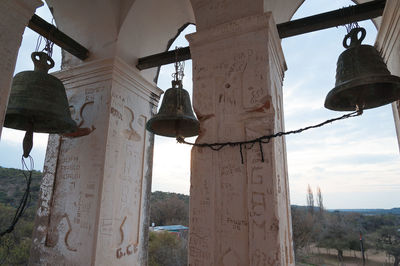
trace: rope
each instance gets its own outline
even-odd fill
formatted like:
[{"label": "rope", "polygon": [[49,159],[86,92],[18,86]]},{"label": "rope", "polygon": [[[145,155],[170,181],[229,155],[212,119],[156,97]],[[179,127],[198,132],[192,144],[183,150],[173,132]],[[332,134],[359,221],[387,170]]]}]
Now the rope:
[{"label": "rope", "polygon": [[[244,163],[243,154],[243,148],[250,149],[258,142],[261,155],[261,161],[264,162],[264,157],[262,145],[264,143],[269,143],[272,138],[284,136],[292,134],[297,134],[310,129],[318,128],[336,121],[358,116],[362,115],[363,111],[357,107],[356,111],[352,112],[336,118],[330,119],[318,124],[295,130],[284,132],[278,132],[270,135],[266,135],[250,140],[246,141],[230,142],[203,143],[198,143],[188,142],[182,137],[177,137],[177,143],[185,144],[197,147],[206,147],[211,149],[215,151],[218,151],[227,146],[233,147],[235,146],[239,146],[240,156],[241,154],[241,160],[242,164]],[[250,147],[245,146],[250,144]]]}]

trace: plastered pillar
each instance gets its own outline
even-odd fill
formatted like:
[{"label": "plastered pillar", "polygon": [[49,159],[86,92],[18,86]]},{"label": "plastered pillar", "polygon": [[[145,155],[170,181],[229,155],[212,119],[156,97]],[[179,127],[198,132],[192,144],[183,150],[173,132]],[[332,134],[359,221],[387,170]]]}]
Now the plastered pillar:
[{"label": "plastered pillar", "polygon": [[[294,265],[288,185],[285,142],[284,138],[274,138],[267,144],[262,144],[263,163],[259,144],[242,146],[243,163],[241,163],[240,147],[226,147],[217,152],[207,148],[194,147],[192,151],[189,255],[189,264],[201,266],[222,265],[230,266],[243,265]],[[188,36],[193,63],[193,96],[194,108],[201,124],[200,134],[196,142],[200,143],[231,142],[249,140],[265,135],[284,130],[282,95],[282,81],[286,66],[275,23],[270,12],[241,18],[202,30]]]},{"label": "plastered pillar", "polygon": [[0,74],[0,138],[3,125],[10,92],[11,83],[14,71],[19,48],[21,43],[23,34],[26,26],[37,8],[38,7],[44,4],[38,0],[1,0],[0,5]]},{"label": "plastered pillar", "polygon": [[39,205],[36,218],[30,260],[30,265],[146,265],[147,259],[149,200],[151,181],[153,138],[145,129],[145,124],[156,110],[161,90],[145,80],[132,68],[118,58],[114,58],[86,64],[59,72],[55,74],[65,85],[72,115],[79,127],[78,132],[65,136],[51,135],[49,141],[45,162],[43,179],[40,192]]},{"label": "plastered pillar", "polygon": [[[384,12],[383,14],[380,28],[378,32],[376,43],[375,45],[380,52],[384,59],[387,64],[389,71],[394,75],[400,76],[400,31],[400,1],[394,0],[387,0]],[[400,150],[400,101],[392,103],[392,107],[397,136],[398,138],[399,148]]]}]

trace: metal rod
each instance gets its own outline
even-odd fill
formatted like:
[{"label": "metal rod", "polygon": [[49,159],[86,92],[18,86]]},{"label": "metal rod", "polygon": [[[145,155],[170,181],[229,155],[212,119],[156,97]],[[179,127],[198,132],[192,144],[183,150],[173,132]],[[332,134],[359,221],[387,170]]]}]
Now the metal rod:
[{"label": "metal rod", "polygon": [[[283,23],[277,25],[278,32],[281,39],[320,30],[355,22],[375,18],[382,15],[387,0],[375,0],[363,4],[355,5],[329,12],[319,14]],[[142,70],[167,64],[174,63],[176,59],[174,51],[170,51],[139,58],[137,66],[138,70]],[[189,46],[181,49],[179,60],[186,60],[191,59]]]},{"label": "metal rod", "polygon": [[377,0],[369,2],[363,4],[355,5],[329,12],[319,14],[312,16],[283,23],[277,25],[279,35],[281,39],[298,35],[342,25],[354,22],[375,18],[382,15],[387,0]]},{"label": "metal rod", "polygon": [[29,22],[28,27],[39,34],[53,42],[60,47],[75,56],[84,61],[89,55],[89,51],[84,47],[80,44],[59,30],[53,25],[44,20],[37,15],[33,15]]},{"label": "metal rod", "polygon": [[138,69],[141,70],[159,66],[168,64],[173,63],[175,63],[176,60],[180,61],[187,60],[191,59],[190,49],[189,47],[185,47],[183,48],[179,48],[179,52],[177,56],[174,50],[161,53],[149,56],[143,58],[139,58],[139,62],[137,66]]}]

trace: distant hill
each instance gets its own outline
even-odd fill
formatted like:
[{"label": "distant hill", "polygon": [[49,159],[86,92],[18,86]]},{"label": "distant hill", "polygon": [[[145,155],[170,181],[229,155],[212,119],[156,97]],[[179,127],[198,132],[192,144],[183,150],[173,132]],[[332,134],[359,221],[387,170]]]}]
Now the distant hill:
[{"label": "distant hill", "polygon": [[[26,183],[24,175],[20,169],[8,168],[0,167],[0,203],[13,207],[18,206],[20,200],[26,188]],[[180,199],[188,209],[190,196],[183,194],[157,191],[151,193],[150,201],[153,206],[157,204],[157,202],[165,202],[173,198]],[[333,212],[335,211],[348,213],[353,212],[368,215],[391,214],[400,215],[400,207],[396,208],[388,209],[328,209],[328,211]],[[38,194],[42,177],[42,173],[39,171],[33,171],[32,177],[31,194],[31,199],[30,206],[35,208],[38,198]],[[306,208],[308,206],[292,205],[293,208]],[[318,210],[318,207],[313,207],[317,210]]]},{"label": "distant hill", "polygon": [[346,209],[328,210],[331,211],[347,212],[358,213],[368,215],[374,215],[387,214],[391,214],[400,215],[400,208],[394,208],[390,209]]},{"label": "distant hill", "polygon": [[[176,224],[188,225],[189,201],[189,196],[184,194],[156,191],[151,193],[150,199],[151,211],[151,221],[156,223],[157,225]],[[19,204],[26,189],[26,180],[22,170],[18,169],[0,167],[0,207],[9,207],[11,216],[13,212],[12,209],[15,209]],[[38,171],[33,171],[32,173],[31,194],[31,199],[26,213],[25,218],[33,221],[35,210],[36,210],[42,176],[42,173]],[[0,228],[7,225],[10,222],[5,222],[5,224],[0,226]]]},{"label": "distant hill", "polygon": [[[335,212],[354,213],[358,213],[366,215],[378,215],[389,214],[400,215],[400,208],[394,208],[390,209],[327,209],[327,211],[331,212]],[[306,206],[296,205],[292,205],[291,204],[292,208],[306,209],[309,208]],[[319,209],[318,207],[314,207],[314,210],[318,211]]]},{"label": "distant hill", "polygon": [[158,191],[156,191],[151,193],[150,202],[150,224],[154,223],[156,225],[180,225],[189,226],[189,202],[190,198],[188,195]]},{"label": "distant hill", "polygon": [[178,193],[166,192],[160,191],[156,191],[151,193],[151,203],[154,203],[158,201],[164,201],[172,197],[176,197],[181,200],[186,204],[189,204],[189,200],[190,196],[188,195]]},{"label": "distant hill", "polygon": [[[21,169],[9,168],[5,168],[0,166],[0,203],[13,207],[18,206],[20,200],[26,188],[26,182],[25,177]],[[165,201],[171,198],[176,198],[182,201],[187,205],[189,204],[189,196],[184,194],[165,192],[160,191],[156,191],[151,193],[150,199],[152,204],[158,201]],[[40,183],[42,178],[42,173],[39,171],[33,171],[32,175],[31,194],[31,202],[30,206],[35,206],[38,199],[38,195],[40,187]]]},{"label": "distant hill", "polygon": [[[0,167],[0,203],[13,207],[17,207],[26,189],[26,180],[22,170],[18,169],[10,168],[6,168]],[[40,183],[42,178],[42,173],[38,171],[33,171],[32,173],[31,194],[31,198],[29,206],[36,206],[39,191],[40,187]],[[25,171],[26,175],[28,173]]]}]

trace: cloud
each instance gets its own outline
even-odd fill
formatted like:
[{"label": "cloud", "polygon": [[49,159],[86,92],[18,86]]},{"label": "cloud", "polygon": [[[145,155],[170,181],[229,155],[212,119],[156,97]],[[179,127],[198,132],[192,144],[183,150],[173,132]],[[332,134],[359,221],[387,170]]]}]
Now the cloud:
[{"label": "cloud", "polygon": [[[153,184],[152,189],[153,191],[158,190],[182,193],[185,194],[189,194],[190,178],[190,168],[191,146],[183,144],[178,144],[175,139],[171,138],[156,136],[154,148],[153,169]],[[193,138],[188,139],[188,141],[192,141]]]},{"label": "cloud", "polygon": [[[342,199],[348,199],[347,206],[358,207],[384,207],[389,208],[397,206],[400,201],[400,183],[399,150],[395,132],[391,107],[387,106],[368,110],[360,117],[340,121],[296,135],[286,136],[291,202],[297,204],[305,204],[306,187],[309,183],[315,189],[318,185],[326,195],[325,203],[328,207],[337,208],[346,207],[346,202]],[[287,130],[292,130],[321,122],[331,118],[341,116],[343,113],[326,110],[323,106],[326,94],[334,87],[337,58],[344,49],[341,44],[345,32],[345,28],[333,28],[328,30],[320,31],[283,40],[283,50],[288,63],[288,70],[285,74],[284,86],[283,90],[284,96],[285,126]],[[297,18],[307,16],[329,10],[337,9],[339,5],[349,5],[350,1],[339,1],[323,2],[308,0],[296,13]],[[370,21],[361,24],[367,29],[367,39],[364,43],[373,44],[376,34],[376,30]],[[372,202],[374,197],[379,197],[376,203]]]},{"label": "cloud", "polygon": [[[12,146],[22,146],[22,142],[25,135],[25,131],[11,129],[7,128],[3,128],[1,138],[1,142],[5,142]],[[34,140],[33,138],[34,147],[40,149],[46,149],[47,145],[48,138],[48,134],[42,133],[34,133]]]}]

